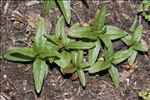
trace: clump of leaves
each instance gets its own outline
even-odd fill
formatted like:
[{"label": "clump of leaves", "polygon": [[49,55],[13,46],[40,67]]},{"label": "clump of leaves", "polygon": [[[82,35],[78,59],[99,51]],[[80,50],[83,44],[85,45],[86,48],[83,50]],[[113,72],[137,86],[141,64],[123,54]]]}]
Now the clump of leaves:
[{"label": "clump of leaves", "polygon": [[141,90],[143,91],[138,92],[138,96],[142,98],[144,100],[150,100],[150,91],[145,91]]},{"label": "clump of leaves", "polygon": [[42,8],[42,12],[44,15],[48,14],[55,2],[57,2],[60,8],[61,12],[62,12],[65,19],[68,24],[70,23],[71,14],[70,1],[71,0],[44,0],[43,7]]},{"label": "clump of leaves", "polygon": [[132,37],[131,35],[128,35],[122,38],[121,40],[128,46],[131,51],[131,54],[129,58],[128,59],[129,64],[133,64],[134,62],[138,51],[144,52],[148,51],[148,47],[146,43],[144,42],[140,42],[141,40],[143,30],[143,26],[139,24],[138,25],[137,19],[137,15],[136,17],[133,24],[130,29],[131,33],[132,31],[133,33]]},{"label": "clump of leaves", "polygon": [[[48,69],[46,62],[53,63],[57,64],[63,74],[72,74],[71,79],[75,81],[78,77],[81,84],[84,88],[86,85],[86,81],[85,72],[93,73],[97,73],[103,70],[108,70],[109,73],[115,86],[118,87],[119,85],[119,74],[116,65],[128,59],[129,62],[134,52],[138,50],[143,51],[147,51],[146,47],[141,46],[140,42],[142,30],[142,26],[136,23],[132,27],[134,34],[135,35],[131,36],[125,31],[115,26],[105,25],[106,11],[106,7],[104,4],[100,9],[100,11],[97,17],[94,21],[91,26],[81,26],[77,23],[73,25],[66,30],[64,29],[65,22],[64,17],[60,17],[56,25],[55,33],[50,35],[46,33],[45,28],[44,21],[42,17],[40,20],[37,29],[36,34],[33,40],[33,48],[19,47],[13,47],[3,56],[8,60],[20,62],[29,62],[33,61],[33,73],[35,84],[36,91],[39,93],[41,90],[43,82],[46,77]],[[112,41],[122,40],[129,48],[125,50],[115,51],[113,49]],[[99,52],[103,52],[103,54],[99,56]],[[135,61],[131,60],[132,64]]]},{"label": "clump of leaves", "polygon": [[148,0],[142,0],[144,1],[140,3],[137,11],[140,13],[141,13],[141,14],[146,20],[150,21],[150,1]]},{"label": "clump of leaves", "polygon": [[46,34],[45,27],[45,23],[43,18],[40,18],[36,32],[36,34],[33,40],[33,46],[32,48],[22,47],[14,47],[10,48],[6,54],[5,53],[4,58],[6,58],[8,60],[19,62],[33,62],[33,70],[32,70],[34,78],[36,90],[39,93],[41,91],[43,80],[46,78],[48,70],[48,65],[47,67],[46,61],[51,58],[58,57],[60,56],[60,53],[58,52],[58,48],[50,42],[49,43],[43,35]]}]

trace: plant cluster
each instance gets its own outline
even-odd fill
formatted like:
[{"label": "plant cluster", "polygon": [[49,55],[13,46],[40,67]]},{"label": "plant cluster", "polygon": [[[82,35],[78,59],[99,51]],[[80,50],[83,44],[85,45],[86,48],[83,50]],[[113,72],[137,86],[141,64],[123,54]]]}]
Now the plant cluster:
[{"label": "plant cluster", "polygon": [[150,21],[150,1],[148,0],[143,0],[141,4],[140,2],[140,4],[137,11],[140,13],[141,13],[141,14],[146,20]]},{"label": "plant cluster", "polygon": [[[105,25],[106,11],[106,7],[104,4],[100,9],[100,11],[97,17],[94,21],[90,26],[81,26],[77,23],[72,25],[72,26],[65,30],[65,20],[64,16],[60,17],[56,25],[54,34],[49,34],[46,32],[44,19],[41,17],[38,24],[35,36],[33,39],[33,45],[31,48],[23,47],[11,47],[8,51],[4,56],[7,60],[22,62],[33,62],[33,66],[32,70],[34,78],[35,86],[37,93],[40,93],[44,79],[46,78],[48,71],[48,63],[52,64],[53,63],[57,64],[63,74],[72,74],[71,79],[74,80],[79,79],[82,86],[85,87],[86,81],[85,72],[89,72],[91,74],[100,72],[103,70],[107,70],[115,86],[118,87],[119,83],[119,74],[116,65],[128,59],[129,64],[133,64],[135,60],[138,51],[144,52],[148,50],[146,44],[142,44],[140,41],[142,35],[143,27],[137,23],[137,17],[135,20],[130,30],[134,34],[130,35],[125,31],[117,27],[109,25]],[[113,47],[112,42],[120,40],[127,45],[128,49],[118,51],[114,51]],[[98,54],[102,51],[102,55]]]},{"label": "plant cluster", "polygon": [[143,90],[139,92],[138,91],[138,96],[142,98],[142,100],[149,100],[150,98],[150,91]]}]

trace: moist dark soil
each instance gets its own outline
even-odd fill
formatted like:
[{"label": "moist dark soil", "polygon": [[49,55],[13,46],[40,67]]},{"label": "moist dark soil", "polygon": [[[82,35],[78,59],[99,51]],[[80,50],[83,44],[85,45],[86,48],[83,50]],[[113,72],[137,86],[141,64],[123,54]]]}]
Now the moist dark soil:
[{"label": "moist dark soil", "polygon": [[[86,72],[86,77],[87,83],[85,88],[81,87],[79,80],[73,81],[70,78],[62,76],[62,75],[57,67],[51,68],[49,70],[48,76],[44,82],[41,94],[36,94],[34,86],[32,71],[32,64],[28,64],[12,62],[3,59],[2,55],[11,47],[17,46],[22,47],[31,47],[31,38],[34,34],[36,26],[37,20],[41,13],[42,1],[37,1],[37,4],[33,4],[28,0],[24,1],[8,0],[2,0],[0,3],[0,52],[1,50],[0,59],[0,99],[3,100],[140,100],[137,94],[139,91],[144,90],[150,91],[150,50],[146,53],[139,53],[137,57],[136,62],[133,66],[130,66],[125,62],[117,66],[116,66],[119,70],[120,77],[122,78],[122,82],[118,88],[115,88],[107,72],[101,72],[94,75],[90,75]],[[103,4],[107,5],[107,15],[106,24],[116,26],[128,31],[133,22],[135,17],[137,14],[137,7],[140,1],[132,0],[116,0],[118,1],[110,0],[72,0],[71,6],[73,10],[72,11],[71,25],[78,22],[83,25],[90,25],[96,15],[96,14],[99,9]],[[57,5],[55,5],[47,16],[43,17],[46,21],[47,33],[53,33],[56,23],[58,19],[61,15],[60,11]],[[141,23],[144,27],[144,31],[142,37],[142,41],[145,41],[150,48],[150,24],[145,20],[141,17]],[[114,45],[116,50],[124,49],[124,45],[120,45],[120,43],[115,43]],[[22,15],[21,19],[13,18],[15,10]],[[49,67],[53,67],[53,65],[49,65]],[[32,4],[27,6],[27,3]]]}]

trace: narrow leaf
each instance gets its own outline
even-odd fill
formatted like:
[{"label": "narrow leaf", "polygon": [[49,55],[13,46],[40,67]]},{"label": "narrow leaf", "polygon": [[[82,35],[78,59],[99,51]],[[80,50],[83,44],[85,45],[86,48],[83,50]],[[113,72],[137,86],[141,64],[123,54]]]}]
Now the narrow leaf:
[{"label": "narrow leaf", "polygon": [[21,53],[8,52],[5,54],[4,53],[4,58],[11,61],[22,62],[29,62],[34,60],[34,58],[20,54]]},{"label": "narrow leaf", "polygon": [[71,41],[66,45],[66,49],[90,49],[94,47],[95,47],[95,43],[89,42],[75,41]]},{"label": "narrow leaf", "polygon": [[88,69],[89,71],[89,73],[95,73],[99,72],[103,70],[105,70],[111,67],[111,64],[110,63],[106,63],[102,60],[98,61],[93,65],[93,66]]},{"label": "narrow leaf", "polygon": [[33,74],[34,78],[35,86],[37,93],[40,93],[44,79],[46,78],[48,71],[48,67],[46,63],[44,63],[46,62],[40,59],[36,59],[33,64]]},{"label": "narrow leaf", "polygon": [[85,38],[89,39],[96,40],[97,36],[97,33],[93,32],[91,27],[90,26],[82,27],[77,23],[75,24],[67,30],[67,34],[69,37],[76,38]]},{"label": "narrow leaf", "polygon": [[24,47],[20,48],[22,47],[14,47],[10,48],[8,52],[5,54],[4,53],[4,58],[8,60],[21,62],[25,62],[32,61],[34,59],[35,55],[33,51],[33,48],[28,48]]},{"label": "narrow leaf", "polygon": [[95,63],[99,53],[101,47],[101,43],[99,39],[96,41],[96,46],[93,48],[88,50],[88,60],[91,66]]},{"label": "narrow leaf", "polygon": [[134,48],[132,49],[136,49],[135,50],[144,52],[148,51],[148,46],[146,44],[136,43],[132,46]]},{"label": "narrow leaf", "polygon": [[42,16],[39,20],[36,32],[35,39],[37,39],[37,40],[41,38],[41,35],[42,37],[45,33],[46,34],[45,22]]},{"label": "narrow leaf", "polygon": [[106,28],[107,28],[106,34],[109,35],[109,36],[111,40],[115,40],[120,38],[128,34],[127,32],[117,27],[108,25]]},{"label": "narrow leaf", "polygon": [[120,82],[119,79],[119,74],[117,68],[116,69],[113,65],[110,69],[109,67],[109,70],[108,70],[113,82],[116,88],[117,87],[118,87]]},{"label": "narrow leaf", "polygon": [[70,1],[71,0],[57,0],[58,3],[60,7],[65,19],[68,24],[70,23],[71,15]]},{"label": "narrow leaf", "polygon": [[64,34],[65,34],[64,29],[64,20],[63,16],[61,16],[58,21],[56,25],[55,32],[57,38],[60,38],[61,36],[61,39]]},{"label": "narrow leaf", "polygon": [[83,60],[83,51],[79,50],[78,51],[77,62],[78,64],[82,62]]},{"label": "narrow leaf", "polygon": [[42,6],[42,13],[45,15],[47,15],[51,9],[54,4],[54,1],[56,0],[44,0],[44,2]]},{"label": "narrow leaf", "polygon": [[113,64],[117,64],[122,62],[128,58],[131,54],[131,49],[127,49],[129,50],[125,50],[119,51],[114,54],[114,58],[112,62]]},{"label": "narrow leaf", "polygon": [[43,18],[41,17],[39,21],[35,36],[34,41],[33,48],[35,53],[36,52],[39,54],[43,52],[45,48],[46,44],[46,38],[42,35],[46,34],[45,23]]},{"label": "narrow leaf", "polygon": [[76,64],[78,59],[77,60],[78,56],[78,53],[76,51],[72,51],[71,55],[72,63],[75,65]]},{"label": "narrow leaf", "polygon": [[27,56],[31,57],[35,57],[35,53],[33,52],[33,48],[21,47],[12,47],[7,51],[10,52],[17,53]]},{"label": "narrow leaf", "polygon": [[130,57],[128,59],[128,63],[131,65],[134,63],[137,55],[137,51],[132,49]]},{"label": "narrow leaf", "polygon": [[105,23],[106,13],[106,6],[104,4],[100,9],[99,15],[97,17],[93,24],[93,29],[96,31],[102,31],[103,28]]},{"label": "narrow leaf", "polygon": [[104,58],[106,61],[107,62],[111,62],[114,58],[114,53],[112,48],[106,49],[108,48],[104,48]]},{"label": "narrow leaf", "polygon": [[135,30],[134,35],[133,33],[132,41],[137,42],[139,42],[141,38],[143,30],[143,26],[141,25],[139,25]]},{"label": "narrow leaf", "polygon": [[106,51],[109,53],[106,53],[110,56],[109,57],[113,55],[113,48],[112,43],[109,37],[109,36],[102,34],[100,35],[99,36],[100,40],[102,40],[102,41],[106,47]]},{"label": "narrow leaf", "polygon": [[136,16],[132,25],[130,29],[131,32],[134,32],[137,26],[138,26],[137,17],[138,16]]},{"label": "narrow leaf", "polygon": [[43,59],[45,58],[54,57],[60,57],[60,53],[56,51],[46,51],[42,53],[38,56]]},{"label": "narrow leaf", "polygon": [[80,80],[81,85],[84,87],[85,87],[86,83],[85,75],[83,70],[81,69],[79,70],[77,70],[78,75]]}]

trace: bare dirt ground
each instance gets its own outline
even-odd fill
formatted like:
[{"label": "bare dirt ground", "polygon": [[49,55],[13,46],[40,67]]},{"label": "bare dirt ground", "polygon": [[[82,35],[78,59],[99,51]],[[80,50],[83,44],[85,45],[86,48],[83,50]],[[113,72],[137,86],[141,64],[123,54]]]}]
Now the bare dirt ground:
[{"label": "bare dirt ground", "polygon": [[[40,15],[41,11],[41,1],[37,2],[37,4],[31,5],[27,5],[29,2],[29,0],[23,1],[7,0],[9,1],[2,0],[0,3],[0,52],[1,50],[0,59],[0,96],[1,100],[62,100],[140,100],[137,94],[140,90],[150,90],[150,50],[146,53],[142,53],[138,54],[136,61],[135,66],[127,66],[126,62],[122,64],[117,66],[119,70],[120,76],[122,78],[122,82],[118,88],[114,88],[111,80],[107,72],[103,72],[99,74],[93,75],[86,75],[87,83],[85,90],[82,88],[78,80],[76,81],[71,81],[69,78],[62,76],[58,68],[54,68],[50,69],[47,77],[44,83],[41,94],[39,95],[36,94],[35,91],[32,73],[32,64],[28,64],[16,63],[4,60],[2,56],[10,47],[17,46],[23,47],[24,46],[31,46],[31,38],[34,34],[36,23]],[[112,0],[84,0],[87,2],[84,3],[79,0],[72,0],[71,6],[74,11],[72,11],[72,19],[71,24],[78,22],[81,24],[85,23],[89,24],[93,19],[97,10],[99,9],[101,5],[106,4],[107,6],[107,16],[106,25],[112,25],[117,26],[127,31],[128,31],[134,20],[134,18],[137,13],[136,9],[139,3],[135,0],[131,1],[132,0],[118,0],[116,3]],[[55,5],[47,16],[45,17],[47,30],[50,33],[54,32],[54,29],[58,18],[61,14],[57,6]],[[150,48],[150,24],[142,18],[142,23],[144,26],[144,30],[142,39],[147,42],[147,43]],[[123,47],[121,46],[118,47],[118,44],[115,44],[116,48],[119,49]],[[19,12],[22,16],[17,17],[16,13]],[[14,15],[17,18],[13,18]],[[128,72],[133,71],[130,73]]]}]

